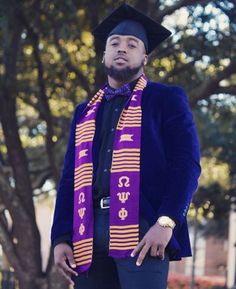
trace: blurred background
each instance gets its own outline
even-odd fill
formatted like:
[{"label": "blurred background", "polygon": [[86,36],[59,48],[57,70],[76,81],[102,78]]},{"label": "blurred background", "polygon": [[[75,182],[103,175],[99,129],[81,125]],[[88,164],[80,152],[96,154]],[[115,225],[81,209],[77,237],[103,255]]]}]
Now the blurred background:
[{"label": "blurred background", "polygon": [[[67,287],[57,274],[53,265],[50,247],[50,231],[57,184],[59,179],[68,138],[70,121],[76,105],[90,98],[103,83],[105,79],[101,62],[103,49],[99,43],[93,41],[91,31],[102,18],[125,1],[58,0],[32,0],[26,1],[0,0],[0,273],[0,289],[61,289]],[[155,50],[150,56],[146,74],[150,79],[169,84],[178,84],[186,90],[198,129],[201,144],[202,166],[203,170],[198,190],[195,194],[189,213],[189,219],[193,256],[180,262],[172,262],[169,277],[169,289],[177,289],[236,288],[236,214],[235,209],[236,197],[236,0],[196,1],[192,0],[126,1],[160,22],[173,32],[173,36]]]}]

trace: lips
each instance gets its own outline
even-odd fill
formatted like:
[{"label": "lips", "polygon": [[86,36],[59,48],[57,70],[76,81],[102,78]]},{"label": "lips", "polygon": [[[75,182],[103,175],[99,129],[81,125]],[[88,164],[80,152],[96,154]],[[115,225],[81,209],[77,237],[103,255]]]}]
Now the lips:
[{"label": "lips", "polygon": [[113,60],[117,61],[118,60],[122,60],[127,62],[128,61],[125,57],[121,56],[118,56]]}]

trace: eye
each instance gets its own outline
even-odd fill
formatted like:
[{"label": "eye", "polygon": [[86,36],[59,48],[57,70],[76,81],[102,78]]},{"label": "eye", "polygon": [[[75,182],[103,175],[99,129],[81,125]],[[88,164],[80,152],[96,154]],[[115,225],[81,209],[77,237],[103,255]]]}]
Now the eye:
[{"label": "eye", "polygon": [[130,48],[136,48],[136,45],[131,43],[129,45]]},{"label": "eye", "polygon": [[119,44],[117,42],[113,42],[112,44],[111,42],[111,46],[115,47],[116,46]]}]

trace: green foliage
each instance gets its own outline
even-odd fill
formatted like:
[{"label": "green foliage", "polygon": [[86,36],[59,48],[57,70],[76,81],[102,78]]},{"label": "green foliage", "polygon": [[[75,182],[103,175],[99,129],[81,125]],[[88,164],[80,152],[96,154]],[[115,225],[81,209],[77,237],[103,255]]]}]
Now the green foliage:
[{"label": "green foliage", "polygon": [[[69,123],[76,105],[92,96],[98,86],[99,88],[105,79],[101,63],[103,48],[98,42],[93,43],[92,30],[106,14],[123,1],[115,4],[111,1],[80,1],[76,0],[60,1],[9,1],[1,0],[0,5],[0,86],[4,86],[6,76],[5,57],[4,53],[7,43],[13,34],[14,24],[22,29],[20,45],[17,58],[16,91],[17,117],[20,135],[23,147],[27,155],[34,189],[42,190],[43,185],[53,174],[46,146],[51,116],[53,131],[50,136],[54,150],[56,167],[61,168],[69,131]],[[192,104],[201,142],[202,155],[207,161],[203,162],[204,181],[194,199],[195,204],[199,204],[203,209],[203,215],[207,218],[219,220],[221,216],[227,217],[227,213],[231,203],[235,200],[236,157],[235,153],[236,125],[235,116],[236,108],[235,91],[227,94],[222,91],[226,88],[234,88],[236,83],[235,70],[218,80],[219,73],[223,73],[235,58],[236,26],[236,10],[234,1],[221,1],[215,0],[201,5],[197,4],[181,7],[172,13],[163,13],[179,1],[155,1],[160,4],[160,10],[152,0],[145,5],[146,12],[165,24],[169,28],[173,31],[173,36],[159,47],[149,58],[149,65],[146,69],[147,75],[152,79],[171,84],[178,84],[184,87]],[[6,145],[1,131],[1,138],[0,149],[4,164],[9,165]],[[209,163],[220,174],[228,175],[223,178],[214,179],[212,176],[215,171],[209,167]],[[43,176],[40,183],[36,172],[45,170],[49,173],[47,177]],[[142,7],[142,1],[127,1],[134,5]],[[212,82],[212,86],[207,90],[206,85],[208,80]],[[203,90],[205,94],[199,100],[198,96]],[[45,99],[49,106],[49,112],[46,108]]]}]

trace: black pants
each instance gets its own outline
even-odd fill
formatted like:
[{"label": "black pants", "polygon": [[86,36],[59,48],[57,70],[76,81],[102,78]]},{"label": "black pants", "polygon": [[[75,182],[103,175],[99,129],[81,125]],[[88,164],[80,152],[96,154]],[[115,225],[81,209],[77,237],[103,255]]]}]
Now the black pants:
[{"label": "black pants", "polygon": [[[80,274],[74,279],[75,283],[75,289],[166,289],[169,264],[168,254],[165,255],[165,260],[161,260],[150,256],[150,253],[147,254],[141,266],[136,266],[137,256],[133,258],[130,257],[126,258],[113,258],[108,256],[109,232],[109,209],[95,209],[94,214],[94,251],[92,264],[88,272]],[[147,221],[140,216],[140,237],[143,237],[149,228]]]}]

